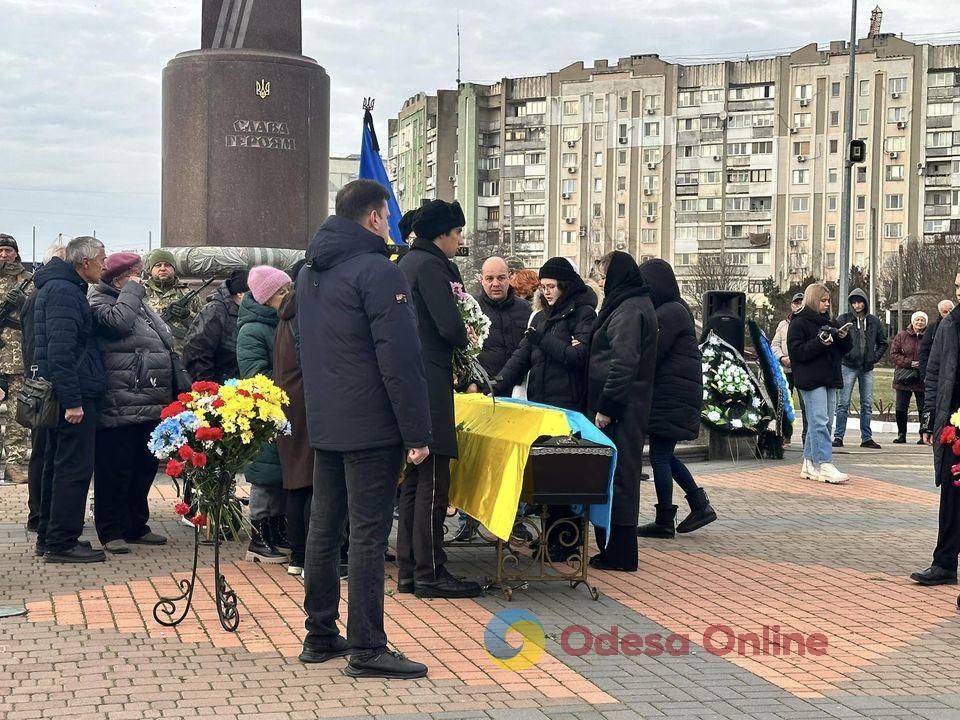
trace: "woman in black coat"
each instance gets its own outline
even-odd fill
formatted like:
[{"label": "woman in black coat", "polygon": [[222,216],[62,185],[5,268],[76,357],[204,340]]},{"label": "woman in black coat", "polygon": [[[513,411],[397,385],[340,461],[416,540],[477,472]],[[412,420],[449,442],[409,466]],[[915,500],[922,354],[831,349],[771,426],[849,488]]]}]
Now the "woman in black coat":
[{"label": "woman in black coat", "polygon": [[[694,440],[698,436],[703,395],[702,360],[697,340],[693,316],[681,298],[678,284],[672,268],[665,260],[655,259],[643,263],[638,271],[650,290],[659,326],[659,335],[653,400],[650,418],[649,453],[657,499],[655,522],[641,526],[636,532],[641,537],[672,538],[676,532],[688,533],[714,521],[717,517],[703,489],[698,486],[688,469],[675,455],[676,442]],[[674,479],[684,491],[691,513],[674,529],[677,506],[672,504]]]},{"label": "woman in black coat", "polygon": [[600,260],[598,268],[605,296],[590,343],[586,408],[587,414],[614,442],[619,453],[614,482],[609,542],[604,531],[597,528],[597,543],[602,552],[590,559],[591,566],[604,570],[637,571],[637,525],[639,514],[642,455],[651,409],[658,337],[658,324],[649,289],[644,283],[634,259],[626,253],[615,251]]},{"label": "woman in black coat", "polygon": [[852,348],[852,339],[849,333],[849,326],[839,327],[837,321],[830,317],[830,292],[824,284],[814,283],[805,288],[804,307],[793,317],[788,330],[788,348],[795,385],[802,395],[804,410],[804,422],[809,425],[804,445],[804,456],[800,477],[835,484],[847,482],[848,476],[840,472],[832,463],[831,427],[836,407],[836,392],[843,387],[841,359]]}]

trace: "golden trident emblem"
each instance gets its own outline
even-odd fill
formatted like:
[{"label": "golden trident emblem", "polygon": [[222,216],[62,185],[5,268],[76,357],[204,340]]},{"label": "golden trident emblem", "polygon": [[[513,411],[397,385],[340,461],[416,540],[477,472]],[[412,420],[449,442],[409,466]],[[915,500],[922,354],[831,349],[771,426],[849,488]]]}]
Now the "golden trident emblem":
[{"label": "golden trident emblem", "polygon": [[266,99],[266,97],[270,95],[270,82],[263,80],[259,80],[261,81],[257,81],[256,91],[258,96],[262,99]]}]

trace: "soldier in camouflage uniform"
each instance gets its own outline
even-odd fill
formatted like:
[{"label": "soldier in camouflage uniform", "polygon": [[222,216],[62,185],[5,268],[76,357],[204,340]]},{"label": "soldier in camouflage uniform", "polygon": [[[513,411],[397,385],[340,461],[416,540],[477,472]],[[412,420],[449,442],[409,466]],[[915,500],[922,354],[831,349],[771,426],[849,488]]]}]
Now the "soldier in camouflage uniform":
[{"label": "soldier in camouflage uniform", "polygon": [[145,269],[150,275],[144,284],[146,289],[145,301],[160,317],[167,313],[166,319],[174,337],[175,349],[182,354],[184,337],[195,315],[199,312],[203,303],[198,294],[185,305],[181,302],[191,291],[189,287],[178,280],[173,256],[168,250],[158,249],[148,255]]},{"label": "soldier in camouflage uniform", "polygon": [[0,303],[12,309],[6,319],[0,318],[0,371],[8,387],[6,401],[7,413],[4,422],[4,433],[1,441],[6,480],[17,483],[26,483],[31,444],[29,430],[16,422],[15,398],[23,382],[22,338],[20,324],[20,310],[32,286],[20,287],[32,276],[22,265],[17,244],[14,238],[0,233]]}]

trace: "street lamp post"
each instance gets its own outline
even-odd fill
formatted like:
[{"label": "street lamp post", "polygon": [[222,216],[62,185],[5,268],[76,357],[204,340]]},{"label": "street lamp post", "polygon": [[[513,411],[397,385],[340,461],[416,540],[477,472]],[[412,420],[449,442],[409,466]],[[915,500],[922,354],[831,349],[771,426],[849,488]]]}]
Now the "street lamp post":
[{"label": "street lamp post", "polygon": [[845,137],[846,143],[842,194],[841,199],[840,253],[839,266],[839,306],[844,306],[849,290],[852,182],[852,173],[851,144],[853,140],[854,122],[854,95],[856,80],[855,74],[856,66],[856,22],[857,0],[851,0],[851,23],[849,47],[849,64],[846,94]]}]

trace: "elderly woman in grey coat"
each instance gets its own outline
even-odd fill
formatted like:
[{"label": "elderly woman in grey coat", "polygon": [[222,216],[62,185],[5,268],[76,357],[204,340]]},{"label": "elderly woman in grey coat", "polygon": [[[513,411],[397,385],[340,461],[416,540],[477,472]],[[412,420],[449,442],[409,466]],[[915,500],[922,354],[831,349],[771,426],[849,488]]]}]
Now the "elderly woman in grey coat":
[{"label": "elderly woman in grey coat", "polygon": [[144,302],[145,291],[140,278],[143,267],[140,257],[133,253],[116,253],[107,257],[101,281],[89,293],[95,333],[107,372],[108,388],[100,410],[95,453],[95,523],[99,539],[109,553],[128,553],[130,544],[163,545],[167,538],[151,531],[147,523],[149,516],[147,497],[158,469],[158,460],[147,450],[147,442],[163,408],[174,399],[174,380],[171,355],[173,339],[167,326]]}]

